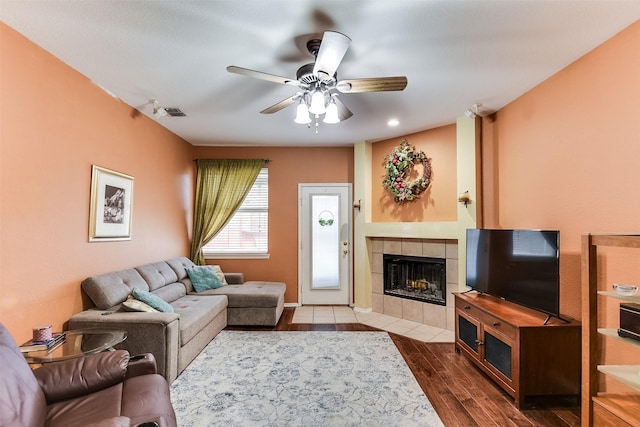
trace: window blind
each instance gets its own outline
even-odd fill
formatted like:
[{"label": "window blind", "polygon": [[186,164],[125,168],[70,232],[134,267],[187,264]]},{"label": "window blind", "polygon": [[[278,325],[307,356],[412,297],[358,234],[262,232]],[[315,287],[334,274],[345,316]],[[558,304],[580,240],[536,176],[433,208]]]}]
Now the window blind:
[{"label": "window blind", "polygon": [[241,256],[266,255],[268,250],[268,168],[262,168],[255,182],[241,206],[226,226],[209,242],[203,248],[204,255],[210,257],[218,255],[226,256],[235,255]]}]

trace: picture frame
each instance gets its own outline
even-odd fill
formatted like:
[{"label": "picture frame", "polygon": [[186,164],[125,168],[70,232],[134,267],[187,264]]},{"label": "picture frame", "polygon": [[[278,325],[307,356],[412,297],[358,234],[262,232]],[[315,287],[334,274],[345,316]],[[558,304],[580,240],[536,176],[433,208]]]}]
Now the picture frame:
[{"label": "picture frame", "polygon": [[89,242],[112,241],[118,241],[131,240],[132,222],[133,187],[135,177],[92,164],[89,231]]}]

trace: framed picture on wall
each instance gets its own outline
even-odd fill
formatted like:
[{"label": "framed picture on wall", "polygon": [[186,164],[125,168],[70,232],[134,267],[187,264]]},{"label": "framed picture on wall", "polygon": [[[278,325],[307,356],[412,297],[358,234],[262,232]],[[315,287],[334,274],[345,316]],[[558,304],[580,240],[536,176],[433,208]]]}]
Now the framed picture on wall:
[{"label": "framed picture on wall", "polygon": [[94,165],[92,165],[89,234],[89,242],[131,240],[131,235],[133,191],[134,177]]}]

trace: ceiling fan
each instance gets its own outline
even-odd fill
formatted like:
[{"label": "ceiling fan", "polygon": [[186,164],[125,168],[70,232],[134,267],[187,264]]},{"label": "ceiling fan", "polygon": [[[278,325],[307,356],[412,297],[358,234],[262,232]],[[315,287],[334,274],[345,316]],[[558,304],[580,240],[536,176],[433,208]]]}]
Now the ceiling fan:
[{"label": "ceiling fan", "polygon": [[407,86],[407,78],[403,76],[338,80],[337,69],[343,58],[351,42],[350,38],[341,33],[333,31],[325,31],[321,39],[310,39],[306,45],[307,49],[315,58],[315,62],[304,65],[297,70],[295,79],[275,75],[235,66],[228,66],[227,71],[233,73],[277,83],[291,85],[301,89],[297,93],[261,111],[262,114],[271,114],[279,111],[299,101],[295,123],[307,124],[311,122],[310,114],[316,117],[316,126],[319,115],[325,114],[324,123],[336,123],[350,118],[353,114],[339,99],[338,94],[389,91],[401,91]]}]

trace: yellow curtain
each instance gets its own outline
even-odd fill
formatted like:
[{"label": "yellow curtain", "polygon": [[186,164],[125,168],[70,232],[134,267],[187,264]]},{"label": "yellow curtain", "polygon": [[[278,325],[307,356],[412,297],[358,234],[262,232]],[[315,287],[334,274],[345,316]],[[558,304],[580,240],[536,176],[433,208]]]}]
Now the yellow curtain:
[{"label": "yellow curtain", "polygon": [[196,187],[193,233],[191,245],[191,260],[198,265],[204,265],[205,263],[202,247],[218,233],[228,222],[241,205],[256,179],[265,162],[260,159],[231,159],[227,160],[219,159],[198,159],[197,163],[198,169]]}]

